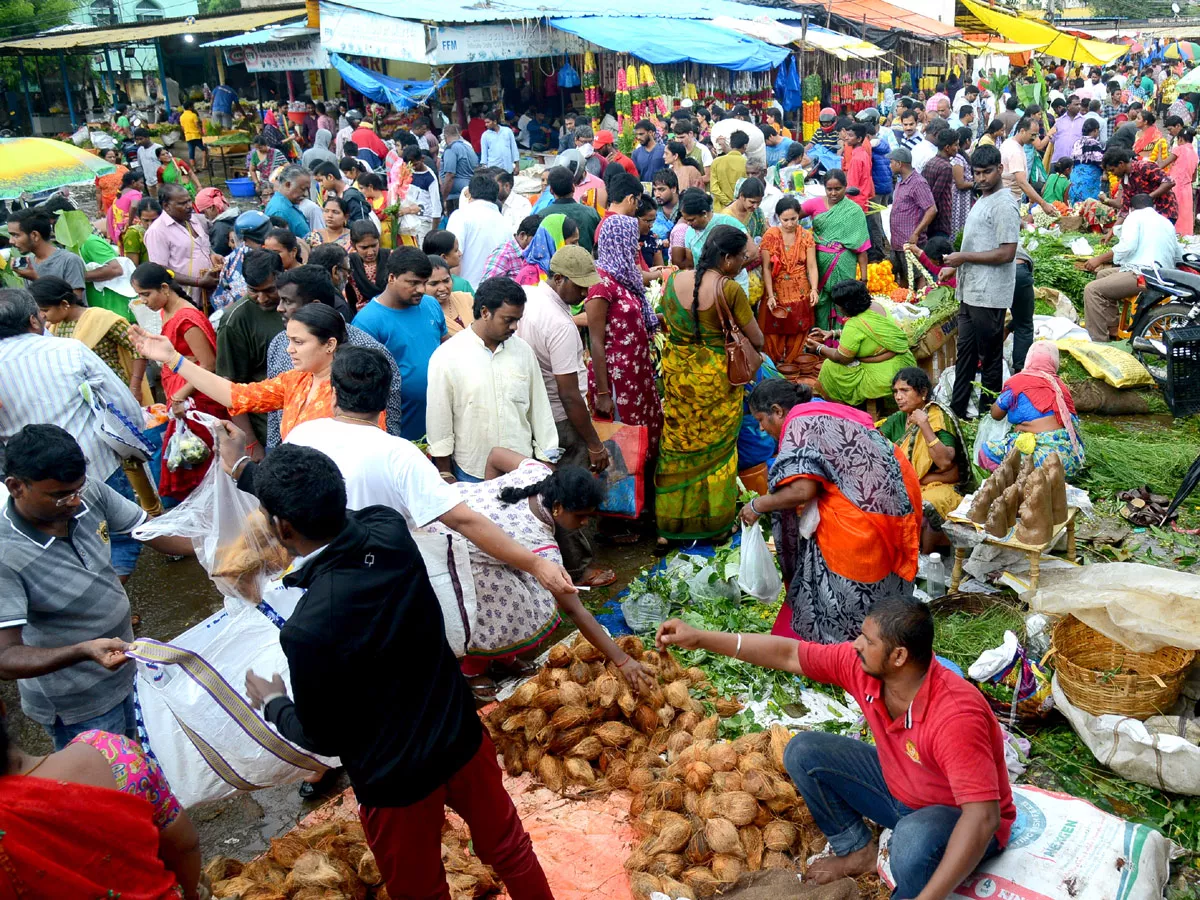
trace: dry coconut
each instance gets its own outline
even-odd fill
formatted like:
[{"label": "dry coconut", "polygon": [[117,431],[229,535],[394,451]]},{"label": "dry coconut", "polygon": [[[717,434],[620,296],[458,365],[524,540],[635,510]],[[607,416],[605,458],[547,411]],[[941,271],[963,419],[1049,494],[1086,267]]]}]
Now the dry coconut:
[{"label": "dry coconut", "polygon": [[266,855],[270,860],[286,869],[291,869],[295,864],[297,859],[310,848],[303,838],[293,831],[280,837],[271,839],[269,849]]},{"label": "dry coconut", "polygon": [[639,793],[650,788],[657,780],[652,770],[648,768],[634,768],[629,772],[628,783],[629,789],[635,793]]},{"label": "dry coconut", "polygon": [[755,871],[761,868],[762,859],[765,848],[762,829],[752,825],[739,829],[739,837],[743,846],[748,869]]},{"label": "dry coconut", "polygon": [[685,782],[691,790],[700,793],[706,790],[711,782],[714,774],[711,766],[704,762],[692,761],[686,765],[684,778]]},{"label": "dry coconut", "polygon": [[779,851],[769,850],[764,854],[763,861],[763,869],[780,869],[789,870],[794,869],[794,864],[791,858],[786,854]]},{"label": "dry coconut", "polygon": [[312,886],[333,888],[341,886],[344,880],[343,875],[327,855],[315,850],[308,850],[297,858],[288,876],[284,886],[287,892],[303,887]]},{"label": "dry coconut", "polygon": [[663,890],[666,896],[680,900],[697,900],[696,895],[689,886],[668,875],[662,877]]},{"label": "dry coconut", "polygon": [[568,758],[564,764],[568,779],[575,783],[590,787],[596,783],[595,773],[591,765],[586,760],[575,758]]},{"label": "dry coconut", "polygon": [[630,876],[630,885],[631,891],[636,900],[649,900],[652,893],[662,893],[662,883],[659,878],[646,872],[632,872]]},{"label": "dry coconut", "polygon": [[551,755],[544,755],[539,762],[537,772],[539,779],[547,788],[556,793],[562,792],[565,775],[562,762]]},{"label": "dry coconut", "polygon": [[708,750],[705,761],[718,773],[732,771],[737,768],[738,754],[732,745],[727,743],[719,743],[714,745]]},{"label": "dry coconut", "polygon": [[709,818],[705,823],[705,836],[708,846],[714,853],[744,857],[745,851],[738,834],[738,828],[726,818]]},{"label": "dry coconut", "polygon": [[[651,874],[662,877],[679,878],[686,867],[686,860],[682,855],[675,853],[660,853],[655,855],[651,861],[647,870]],[[678,896],[668,892],[668,896],[675,897]]]},{"label": "dry coconut", "polygon": [[541,686],[537,681],[529,680],[519,686],[509,698],[508,702],[512,707],[521,708],[529,706],[541,690]]},{"label": "dry coconut", "polygon": [[719,717],[715,715],[705,718],[697,724],[693,730],[693,737],[698,740],[705,739],[710,740],[714,740],[718,737],[719,721]]},{"label": "dry coconut", "polygon": [[731,791],[717,796],[714,803],[714,809],[717,815],[727,819],[739,827],[752,824],[759,812],[759,804],[753,796],[743,791]]},{"label": "dry coconut", "polygon": [[569,649],[560,643],[550,648],[547,660],[547,666],[554,668],[562,668],[566,667],[573,661],[573,657]]},{"label": "dry coconut", "polygon": [[714,858],[711,865],[713,873],[719,882],[726,886],[735,884],[746,870],[746,866],[742,859],[737,856],[717,854]]},{"label": "dry coconut", "polygon": [[369,849],[360,859],[357,868],[358,877],[365,883],[369,885],[378,885],[383,879],[374,855]]},{"label": "dry coconut", "polygon": [[691,888],[699,900],[707,900],[717,895],[721,885],[713,873],[709,868],[701,866],[695,866],[685,870],[681,877],[682,882]]},{"label": "dry coconut", "polygon": [[765,847],[769,850],[783,852],[790,851],[798,839],[798,830],[791,823],[780,820],[776,820],[768,824],[763,830],[763,839]]}]

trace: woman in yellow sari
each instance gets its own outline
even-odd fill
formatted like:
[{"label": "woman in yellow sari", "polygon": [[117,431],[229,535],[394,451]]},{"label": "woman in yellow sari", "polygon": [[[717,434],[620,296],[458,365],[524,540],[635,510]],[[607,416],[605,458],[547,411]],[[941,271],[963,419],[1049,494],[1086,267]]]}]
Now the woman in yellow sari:
[{"label": "woman in yellow sari", "polygon": [[148,406],[154,402],[145,376],[147,361],[139,356],[128,334],[130,322],[115,313],[100,307],[86,307],[66,280],[52,276],[42,276],[31,282],[29,289],[45,316],[49,332],[59,338],[74,338],[95,352],[129,387],[131,392],[141,405]]},{"label": "woman in yellow sari", "polygon": [[716,304],[721,301],[755,347],[761,349],[763,338],[743,288],[733,279],[743,269],[749,237],[733,226],[718,225],[709,233],[694,269],[679,271],[667,279],[662,303],[667,340],[662,350],[664,423],[656,475],[656,513],[660,547],[670,540],[693,540],[725,537],[731,530],[736,516],[737,486],[737,441],[742,419],[743,389],[729,382],[723,332]]},{"label": "woman in yellow sari", "polygon": [[878,424],[879,429],[912,464],[920,483],[921,496],[924,504],[924,524],[922,532],[922,551],[928,553],[947,542],[940,532],[941,520],[958,507],[964,496],[960,490],[970,479],[970,468],[964,442],[957,419],[949,409],[931,399],[932,383],[926,372],[918,367],[909,367],[898,372],[893,379],[892,392],[899,411]]}]

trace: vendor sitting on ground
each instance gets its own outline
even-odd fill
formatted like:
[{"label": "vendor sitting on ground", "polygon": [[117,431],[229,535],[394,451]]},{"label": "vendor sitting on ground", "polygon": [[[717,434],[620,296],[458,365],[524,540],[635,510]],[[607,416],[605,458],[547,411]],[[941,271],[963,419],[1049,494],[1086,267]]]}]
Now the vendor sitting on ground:
[{"label": "vendor sitting on ground", "polygon": [[899,410],[879,424],[879,429],[911,462],[919,479],[924,508],[922,551],[928,553],[947,543],[940,531],[941,520],[952,512],[963,500],[958,487],[970,473],[958,420],[948,408],[931,399],[932,383],[926,372],[918,367],[902,369],[892,380],[892,394]]},{"label": "vendor sitting on ground", "polygon": [[859,636],[852,642],[824,645],[777,636],[700,631],[676,619],[659,626],[658,647],[697,648],[838,686],[855,697],[872,732],[874,743],[818,731],[799,732],[787,746],[784,765],[836,855],[815,860],[805,874],[805,883],[823,884],[875,871],[878,851],[864,817],[893,830],[889,848],[896,898],[919,900],[947,897],[983,861],[1007,846],[1016,814],[1009,782],[1001,728],[980,692],[933,658],[934,622],[928,606],[910,599],[890,598],[877,601],[866,614]]},{"label": "vendor sitting on ground", "polygon": [[873,302],[864,283],[856,280],[846,280],[832,287],[830,293],[833,304],[845,319],[837,349],[824,345],[831,335],[817,328],[811,330],[806,346],[807,351],[820,355],[825,360],[820,369],[819,380],[821,393],[826,399],[852,406],[860,406],[868,400],[888,396],[893,376],[903,368],[916,366],[916,361],[908,345],[907,335],[878,303]]},{"label": "vendor sitting on ground", "polygon": [[988,441],[979,449],[979,464],[990,471],[995,469],[1015,446],[1025,453],[1033,453],[1035,466],[1039,466],[1050,453],[1057,452],[1062,460],[1067,477],[1071,478],[1082,469],[1085,459],[1074,403],[1069,389],[1057,374],[1059,366],[1059,350],[1053,341],[1043,340],[1034,343],[1028,353],[1024,369],[1006,381],[998,398],[991,408],[991,417],[996,420],[1007,419],[1013,429],[1000,440]]}]

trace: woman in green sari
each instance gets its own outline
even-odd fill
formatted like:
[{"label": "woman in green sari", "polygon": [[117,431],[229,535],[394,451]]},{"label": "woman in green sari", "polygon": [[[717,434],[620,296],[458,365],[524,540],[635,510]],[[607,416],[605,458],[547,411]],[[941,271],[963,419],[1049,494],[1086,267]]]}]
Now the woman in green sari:
[{"label": "woman in green sari", "polygon": [[202,186],[192,169],[185,163],[175,158],[171,152],[166,147],[160,147],[156,154],[160,164],[157,174],[158,182],[164,184],[182,184],[193,199]]},{"label": "woman in green sari", "polygon": [[891,396],[893,377],[903,369],[917,364],[908,344],[907,336],[882,307],[872,301],[864,283],[856,280],[845,280],[834,285],[830,291],[831,301],[845,319],[837,349],[825,346],[824,341],[830,337],[829,333],[815,328],[810,334],[806,349],[824,358],[819,375],[820,390],[826,399],[852,406],[860,406],[870,399]]},{"label": "woman in green sari", "polygon": [[806,200],[802,205],[803,215],[812,217],[812,233],[816,243],[820,296],[815,311],[815,327],[824,330],[832,330],[835,326],[831,289],[840,282],[857,278],[860,269],[865,280],[867,265],[867,251],[870,247],[869,233],[865,214],[859,206],[846,198],[847,178],[841,169],[830,169],[825,176],[826,197]]},{"label": "woman in green sari", "polygon": [[727,224],[714,226],[693,269],[679,271],[667,279],[662,303],[667,339],[662,349],[663,403],[664,424],[656,474],[656,514],[660,546],[671,540],[692,540],[724,537],[730,532],[736,517],[738,456],[737,440],[741,425],[744,390],[729,383],[723,332],[716,304],[721,301],[755,347],[761,349],[764,340],[746,295],[735,279],[744,267],[749,241],[744,232]]}]

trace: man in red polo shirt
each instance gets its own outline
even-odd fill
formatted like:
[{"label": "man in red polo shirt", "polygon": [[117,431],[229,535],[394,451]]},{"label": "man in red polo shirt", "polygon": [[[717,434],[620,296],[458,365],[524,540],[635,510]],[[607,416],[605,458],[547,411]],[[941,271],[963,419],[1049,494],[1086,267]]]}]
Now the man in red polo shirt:
[{"label": "man in red polo shirt", "polygon": [[703,632],[675,619],[660,625],[657,645],[702,649],[842,687],[857,700],[877,743],[875,747],[851,738],[822,732],[801,732],[791,740],[785,754],[785,766],[836,855],[813,862],[805,878],[819,884],[875,871],[877,848],[862,817],[893,830],[889,858],[898,900],[943,900],[984,860],[1006,847],[1016,814],[1008,779],[1000,726],[978,690],[933,658],[934,622],[927,606],[914,600],[886,599],[869,608],[859,637],[852,643],[824,645],[768,635]]}]

